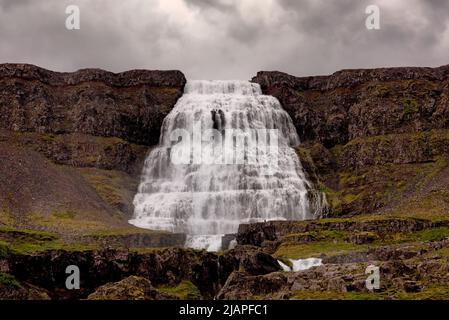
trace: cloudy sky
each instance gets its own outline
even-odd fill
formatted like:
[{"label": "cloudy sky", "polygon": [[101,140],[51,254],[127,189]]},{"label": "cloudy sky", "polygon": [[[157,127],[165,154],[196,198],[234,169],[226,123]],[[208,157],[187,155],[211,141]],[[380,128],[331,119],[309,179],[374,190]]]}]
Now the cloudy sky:
[{"label": "cloudy sky", "polygon": [[[58,71],[69,71],[89,67],[97,67],[116,72],[132,69],[181,69],[189,79],[250,79],[258,70],[278,70],[297,75],[328,74],[343,68],[365,68],[385,66],[437,66],[449,63],[449,0],[158,0],[0,0],[0,62],[19,62],[30,63]],[[65,28],[66,8],[70,4],[78,5],[81,12],[81,29],[69,31]],[[381,30],[368,30],[365,26],[365,8],[371,4],[379,5]]]}]

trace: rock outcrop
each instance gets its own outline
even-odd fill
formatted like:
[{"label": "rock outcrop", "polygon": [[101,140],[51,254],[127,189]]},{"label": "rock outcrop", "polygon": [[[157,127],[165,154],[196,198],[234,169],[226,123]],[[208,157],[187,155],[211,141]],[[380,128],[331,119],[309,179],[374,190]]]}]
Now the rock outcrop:
[{"label": "rock outcrop", "polygon": [[[367,238],[369,238],[369,233],[373,232],[383,238],[389,235],[399,233],[416,232],[425,229],[443,227],[449,227],[449,221],[432,221],[424,219],[410,218],[389,218],[377,219],[374,217],[370,220],[365,220],[317,221],[308,221],[304,222],[298,221],[275,221],[263,223],[245,224],[240,225],[237,237],[238,244],[243,245],[264,246],[264,242],[281,241],[286,235],[294,235],[295,237],[289,237],[290,241],[306,243],[312,242],[317,239],[310,234],[313,232],[321,232],[327,230],[342,231],[349,232],[356,238],[363,238],[363,234]],[[360,242],[360,240],[351,238],[356,242]],[[311,235],[313,239],[308,239]]]},{"label": "rock outcrop", "polygon": [[[23,289],[27,287],[31,298],[74,299],[84,298],[95,299],[141,299],[150,300],[154,299],[203,298],[210,299],[214,297],[227,280],[231,273],[238,271],[253,275],[263,275],[281,270],[276,259],[254,247],[243,246],[221,254],[178,248],[156,249],[146,249],[141,252],[122,249],[84,250],[49,250],[31,254],[7,249],[0,253],[0,280],[4,277],[12,288],[8,296],[20,298],[28,291]],[[65,286],[66,268],[70,265],[77,265],[80,271],[80,290],[67,290]],[[194,292],[185,292],[179,297],[179,290],[189,289]],[[176,290],[170,289],[180,287]]]},{"label": "rock outcrop", "polygon": [[[315,221],[282,221],[242,225],[236,237],[236,248],[217,253],[178,248],[155,249],[147,247],[182,246],[186,235],[140,230],[126,224],[133,210],[132,201],[145,155],[158,140],[162,121],[180,96],[185,83],[185,77],[178,71],[132,71],[116,74],[94,69],[68,73],[55,73],[31,65],[0,65],[0,161],[0,299],[343,299],[401,299],[406,298],[435,299],[448,297],[449,200],[449,66],[437,68],[400,68],[365,70],[344,70],[330,76],[299,78],[276,72],[261,72],[252,80],[260,83],[264,92],[276,96],[292,117],[302,141],[297,151],[306,172],[318,190],[326,193],[332,218]],[[282,272],[280,262],[291,266],[294,260],[307,258],[321,259],[323,265],[297,272]],[[65,289],[66,267],[73,264],[81,269],[81,291]],[[379,266],[381,274],[381,287],[372,292],[365,287],[367,265]],[[223,241],[229,246],[235,235],[228,235]]]},{"label": "rock outcrop", "polygon": [[[113,239],[114,244],[145,246],[163,246],[180,245],[183,236],[152,233],[143,234],[127,223],[134,210],[132,202],[138,186],[140,175],[146,155],[158,141],[163,120],[182,94],[187,79],[178,71],[163,71],[133,70],[117,74],[97,69],[87,69],[69,73],[52,72],[32,65],[20,64],[0,64],[0,178],[3,182],[0,188],[0,223],[11,227],[56,232],[64,239],[90,239],[101,244],[107,239]],[[104,236],[105,231],[109,232],[109,237]]]},{"label": "rock outcrop", "polygon": [[[447,287],[449,283],[447,259],[447,251],[449,247],[449,221],[447,217],[437,220],[429,220],[409,218],[391,218],[365,216],[349,219],[325,219],[321,221],[284,221],[241,225],[237,238],[242,247],[247,247],[250,242],[253,248],[269,254],[286,263],[293,260],[313,257],[321,259],[322,265],[296,272],[272,272],[258,275],[239,270],[232,272],[217,295],[217,299],[249,299],[253,298],[280,299],[446,299],[449,294]],[[369,288],[366,283],[368,277],[367,266],[379,268],[379,287]]]},{"label": "rock outcrop", "polygon": [[0,128],[18,132],[31,132],[61,134],[79,133],[97,136],[121,138],[129,142],[146,145],[152,145],[158,142],[162,121],[182,94],[186,79],[180,71],[157,71],[135,70],[116,74],[97,69],[86,69],[71,73],[60,73],[49,71],[32,65],[4,64],[0,66]]},{"label": "rock outcrop", "polygon": [[[252,80],[260,84],[264,93],[276,96],[293,119],[302,143],[297,152],[309,177],[317,188],[326,193],[329,205],[329,214],[333,216],[398,211],[424,212],[430,210],[447,211],[443,196],[429,192],[433,189],[445,194],[449,191],[444,185],[448,182],[447,166],[449,158],[449,65],[436,68],[394,68],[343,70],[328,76],[296,77],[280,72],[260,72]],[[434,207],[426,205],[431,202],[435,203]]]},{"label": "rock outcrop", "polygon": [[154,300],[161,299],[156,289],[152,286],[150,281],[144,278],[133,276],[131,276],[116,283],[109,283],[99,287],[96,291],[88,296],[88,300]]},{"label": "rock outcrop", "polygon": [[449,65],[437,68],[395,68],[344,70],[337,72],[330,76],[296,77],[280,72],[260,72],[251,80],[260,84],[264,92],[278,98],[285,109],[292,117],[301,140],[305,142],[318,142],[329,148],[339,144],[344,144],[358,137],[382,135],[394,133],[411,133],[436,129],[449,128]]}]

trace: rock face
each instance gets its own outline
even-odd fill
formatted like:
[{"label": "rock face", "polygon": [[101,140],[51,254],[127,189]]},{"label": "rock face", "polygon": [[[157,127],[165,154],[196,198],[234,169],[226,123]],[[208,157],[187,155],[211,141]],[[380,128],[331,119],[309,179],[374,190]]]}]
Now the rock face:
[{"label": "rock face", "polygon": [[[291,242],[293,240],[298,243],[308,243],[317,240],[311,233],[326,230],[330,230],[351,232],[350,242],[363,243],[369,242],[373,236],[371,232],[378,234],[383,237],[389,234],[415,232],[430,228],[449,227],[449,222],[445,221],[431,221],[422,219],[410,218],[387,218],[383,219],[374,219],[370,221],[348,221],[344,220],[340,221],[309,221],[305,222],[279,221],[275,221],[263,223],[245,224],[240,225],[237,237],[238,244],[243,245],[263,246],[264,242],[279,241],[286,235],[296,235],[288,238]],[[313,239],[305,240],[310,237]]]},{"label": "rock face", "polygon": [[116,74],[96,69],[81,70],[73,73],[57,73],[30,65],[4,64],[0,66],[0,128],[21,132],[53,133],[57,134],[80,133],[96,136],[115,137],[139,144],[152,145],[158,142],[162,121],[182,94],[186,79],[180,71],[152,71],[136,70]]},{"label": "rock face", "polygon": [[[20,299],[28,292],[33,298],[72,299],[84,298],[113,300],[118,299],[174,299],[191,296],[209,299],[213,298],[225,283],[231,273],[238,270],[253,275],[262,275],[278,271],[280,267],[276,259],[255,247],[243,246],[221,254],[182,248],[153,249],[146,252],[139,252],[120,249],[87,250],[81,251],[51,250],[32,254],[10,251],[0,252],[0,288],[5,283],[12,287],[11,293],[5,292],[4,296]],[[66,269],[70,265],[77,265],[80,270],[80,290],[69,290],[65,289]],[[169,290],[180,286],[193,291],[191,295],[187,292],[180,296],[176,290]],[[7,284],[2,277],[8,280]]]},{"label": "rock face", "polygon": [[[20,64],[0,64],[0,73],[0,179],[3,183],[0,188],[0,223],[17,228],[58,232],[64,239],[71,238],[95,239],[99,233],[103,235],[105,230],[109,230],[115,243],[143,246],[164,246],[177,245],[183,241],[182,235],[142,234],[135,228],[131,228],[127,222],[134,210],[132,201],[136,192],[144,160],[152,145],[158,143],[162,122],[183,92],[186,80],[181,71],[162,71],[134,70],[117,74],[97,69],[88,69],[70,73],[54,72],[30,65]],[[101,237],[103,242],[108,237]]]},{"label": "rock face", "polygon": [[306,77],[295,77],[281,72],[260,72],[252,80],[260,84],[264,93],[276,96],[293,119],[302,143],[298,150],[298,155],[310,179],[321,190],[326,193],[329,205],[329,214],[333,216],[383,212],[388,211],[434,211],[447,212],[443,194],[447,194],[449,151],[449,65],[436,68],[388,68],[365,70],[343,70],[328,76]]},{"label": "rock face", "polygon": [[[265,93],[276,96],[291,115],[303,143],[297,151],[305,170],[317,189],[326,193],[333,218],[316,221],[282,221],[242,225],[236,235],[237,247],[218,253],[179,248],[147,249],[154,246],[182,246],[186,235],[139,230],[127,224],[144,156],[158,140],[162,121],[182,93],[186,78],[178,71],[132,71],[116,74],[98,70],[83,70],[73,73],[56,73],[30,65],[0,65],[0,266],[0,299],[261,299],[322,299],[363,298],[398,299],[408,298],[435,299],[448,298],[449,200],[449,66],[438,68],[402,68],[367,70],[345,70],[326,77],[298,78],[277,72],[260,72],[253,80],[260,83]],[[279,260],[288,265],[293,259],[320,258],[323,265],[299,272],[280,272]],[[76,264],[81,269],[81,290],[70,291],[65,288],[66,266]],[[381,273],[381,288],[370,293],[365,284],[367,265],[379,266]],[[229,245],[235,235],[228,235],[223,241]]]},{"label": "rock face", "polygon": [[[62,299],[85,298],[99,287],[111,283],[119,282],[130,276],[142,277],[150,281],[152,286],[175,286],[184,280],[191,281],[205,297],[212,297],[218,286],[218,269],[217,258],[214,254],[203,252],[197,252],[176,248],[170,248],[141,254],[125,250],[73,251],[49,251],[32,255],[24,254],[11,254],[1,260],[5,261],[5,270],[20,282],[29,283],[49,291],[51,298],[56,299]],[[65,269],[71,264],[78,266],[80,270],[81,290],[66,290],[65,285]],[[129,279],[113,287],[120,287],[125,291],[130,282],[138,282],[140,288],[144,287],[149,290],[146,294],[152,295],[150,287],[141,281],[135,281]],[[105,294],[111,290],[111,286],[106,286],[96,294]]]},{"label": "rock face", "polygon": [[[447,251],[449,247],[449,225],[447,217],[443,217],[440,221],[409,218],[392,218],[365,216],[349,219],[325,219],[321,221],[282,221],[242,225],[237,235],[240,244],[237,248],[250,247],[255,251],[259,250],[286,262],[290,259],[303,259],[309,257],[321,258],[322,265],[296,272],[282,272],[276,271],[260,274],[252,274],[246,271],[234,269],[217,295],[217,299],[249,299],[253,298],[278,299],[446,299],[449,294],[447,287],[449,281],[447,259]],[[372,290],[366,286],[368,266],[379,267],[380,286]]]},{"label": "rock face", "polygon": [[161,297],[157,290],[152,286],[150,281],[141,277],[131,276],[115,283],[109,283],[102,286],[96,289],[96,291],[88,296],[88,300],[160,300]]},{"label": "rock face", "polygon": [[343,70],[328,76],[306,77],[296,77],[280,72],[260,72],[251,80],[260,84],[264,93],[277,97],[285,109],[292,117],[302,142],[318,142],[329,148],[339,144],[344,144],[357,137],[381,135],[396,133],[409,133],[449,127],[449,65],[438,68],[393,68],[349,70]]}]

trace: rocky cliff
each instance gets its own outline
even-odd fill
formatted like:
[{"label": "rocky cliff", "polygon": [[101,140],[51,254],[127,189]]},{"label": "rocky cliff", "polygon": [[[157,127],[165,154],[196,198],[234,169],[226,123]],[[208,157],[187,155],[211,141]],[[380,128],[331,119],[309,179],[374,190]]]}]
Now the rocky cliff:
[{"label": "rocky cliff", "polygon": [[[162,120],[181,94],[186,80],[179,72],[136,71],[114,74],[98,70],[84,70],[74,73],[57,73],[26,65],[1,65],[0,73],[0,299],[241,299],[448,299],[449,211],[449,68],[401,68],[341,71],[329,76],[299,78],[277,72],[261,72],[252,80],[260,83],[264,92],[276,96],[292,117],[302,141],[297,151],[307,174],[319,190],[326,193],[330,208],[329,217],[315,221],[285,221],[241,225],[237,235],[237,247],[223,252],[211,253],[183,248],[154,249],[149,247],[183,246],[185,235],[140,230],[125,223],[132,211],[132,201],[145,155],[157,140]],[[71,263],[81,268],[81,290],[70,291],[65,288],[65,269]],[[279,261],[291,267],[294,259],[319,258],[323,265],[296,272],[281,271]],[[365,284],[367,265],[380,267],[380,288],[370,292]]]},{"label": "rocky cliff", "polygon": [[157,71],[135,70],[116,74],[97,69],[86,69],[71,73],[59,73],[50,71],[31,65],[3,64],[0,68],[0,128],[11,130],[17,132],[31,132],[61,134],[77,133],[107,137],[117,137],[132,143],[150,145],[158,143],[161,123],[181,95],[186,81],[184,75],[178,71]]},{"label": "rocky cliff", "polygon": [[420,213],[427,211],[447,212],[446,202],[448,175],[447,166],[449,155],[449,65],[436,68],[390,68],[359,70],[343,70],[328,76],[306,77],[295,77],[281,72],[259,72],[253,81],[259,83],[265,93],[277,97],[293,119],[302,142],[298,153],[310,178],[327,194],[332,215],[374,213],[389,210]]},{"label": "rocky cliff", "polygon": [[344,144],[356,138],[361,137],[403,133],[412,133],[437,129],[447,129],[449,125],[449,65],[437,68],[395,68],[343,70],[328,76],[304,77],[295,77],[281,72],[260,72],[251,81],[259,83],[265,93],[277,97],[293,119],[302,142],[318,142],[329,148],[339,144]]},{"label": "rocky cliff", "polygon": [[[0,175],[2,182],[0,189],[0,225],[22,229],[45,230],[58,233],[64,238],[99,240],[103,243],[108,241],[138,244],[150,243],[154,245],[166,246],[170,241],[167,235],[154,233],[143,235],[141,231],[128,225],[127,221],[133,212],[132,199],[136,192],[143,161],[151,146],[158,142],[162,122],[182,94],[186,79],[180,71],[160,71],[134,70],[117,74],[97,69],[87,69],[69,73],[54,72],[30,65],[18,64],[2,64],[0,68]],[[172,244],[183,244],[183,236],[175,235]]]}]

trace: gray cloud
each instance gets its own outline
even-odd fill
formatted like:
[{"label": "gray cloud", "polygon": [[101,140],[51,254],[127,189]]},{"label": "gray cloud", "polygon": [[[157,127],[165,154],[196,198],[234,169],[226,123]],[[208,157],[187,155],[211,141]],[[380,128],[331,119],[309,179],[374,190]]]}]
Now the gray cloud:
[{"label": "gray cloud", "polygon": [[[250,79],[258,70],[278,70],[298,75],[326,74],[345,68],[415,65],[436,66],[449,63],[449,1],[441,0],[178,0],[0,0],[0,62],[22,62],[35,64],[54,70],[69,71],[87,67],[97,67],[115,71],[121,71],[134,68],[157,69],[180,69],[191,79]],[[381,31],[370,31],[365,28],[365,7],[370,4],[377,4],[381,9]],[[65,29],[65,7],[70,4],[79,5],[81,10],[81,30],[69,31]]]}]

